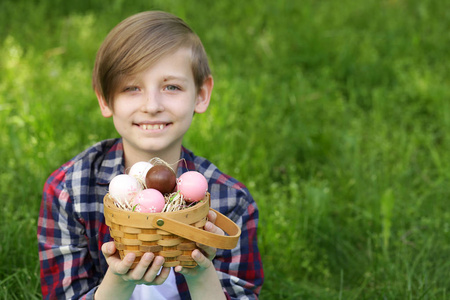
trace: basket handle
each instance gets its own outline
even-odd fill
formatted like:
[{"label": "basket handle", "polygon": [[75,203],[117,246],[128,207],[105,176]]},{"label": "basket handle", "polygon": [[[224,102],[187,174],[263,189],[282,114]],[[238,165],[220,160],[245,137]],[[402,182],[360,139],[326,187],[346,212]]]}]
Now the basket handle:
[{"label": "basket handle", "polygon": [[209,208],[217,214],[215,225],[222,229],[229,236],[223,235],[215,234],[175,220],[161,216],[153,219],[152,224],[155,228],[159,228],[166,231],[198,243],[217,248],[224,249],[232,249],[236,247],[241,231],[237,225],[227,217],[217,211],[216,209]]}]

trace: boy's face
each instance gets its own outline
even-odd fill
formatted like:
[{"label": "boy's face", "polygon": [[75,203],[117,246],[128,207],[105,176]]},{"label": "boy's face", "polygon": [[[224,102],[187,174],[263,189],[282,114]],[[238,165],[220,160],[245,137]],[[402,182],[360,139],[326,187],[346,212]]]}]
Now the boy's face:
[{"label": "boy's face", "polygon": [[191,63],[191,52],[187,49],[180,49],[172,54],[166,55],[154,64],[150,68],[125,82],[122,89],[115,95],[113,111],[98,94],[99,103],[104,117],[113,117],[115,128],[122,137],[126,156],[130,160],[136,160],[148,159],[155,156],[168,159],[178,159],[180,152],[183,137],[191,124],[194,113],[203,113],[207,109],[213,84],[212,77],[208,78],[198,93],[194,81]]}]

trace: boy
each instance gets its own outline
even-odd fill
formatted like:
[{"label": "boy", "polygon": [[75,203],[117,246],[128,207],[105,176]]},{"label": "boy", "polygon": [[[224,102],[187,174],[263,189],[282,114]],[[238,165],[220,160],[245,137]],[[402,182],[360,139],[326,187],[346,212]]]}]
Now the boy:
[{"label": "boy", "polygon": [[[194,299],[257,298],[263,282],[263,272],[257,244],[256,232],[258,220],[258,210],[248,190],[239,182],[222,173],[206,159],[197,156],[182,146],[182,140],[190,125],[194,114],[205,112],[209,105],[213,82],[205,52],[199,38],[181,19],[164,12],[144,12],[125,19],[110,32],[97,53],[93,74],[93,85],[103,117],[112,117],[115,127],[122,138],[102,141],[89,148],[62,166],[51,175],[45,184],[38,225],[38,235],[42,291],[45,299],[62,298],[105,299]],[[188,170],[196,170],[204,174],[208,181],[208,189],[211,194],[211,206],[226,215],[241,227],[242,233],[237,247],[232,250],[215,249],[200,245],[202,251],[194,250],[191,257],[199,264],[196,268],[162,268],[164,257],[154,257],[153,253],[146,253],[134,270],[129,270],[135,254],[130,253],[121,261],[110,236],[103,215],[103,199],[109,183],[114,176],[126,172],[135,162],[148,160],[157,156],[170,163],[184,160],[178,164],[177,177]],[[215,215],[211,212],[204,230],[224,234],[214,225]]]}]

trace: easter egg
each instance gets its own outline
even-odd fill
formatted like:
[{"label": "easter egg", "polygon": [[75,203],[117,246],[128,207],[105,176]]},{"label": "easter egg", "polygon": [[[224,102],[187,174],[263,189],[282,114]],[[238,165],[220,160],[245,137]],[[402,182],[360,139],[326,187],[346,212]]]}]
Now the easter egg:
[{"label": "easter egg", "polygon": [[114,177],[111,181],[109,185],[109,192],[110,196],[114,199],[119,206],[125,207],[129,207],[134,198],[138,192],[140,192],[143,188],[141,184],[135,177],[125,174],[121,174]]},{"label": "easter egg", "polygon": [[160,212],[164,209],[165,203],[165,199],[162,193],[155,189],[144,189],[137,194],[133,203],[137,205],[137,210],[144,213],[156,213]]},{"label": "easter egg", "polygon": [[130,169],[128,174],[138,179],[142,182],[144,183],[145,182],[145,178],[147,173],[153,165],[150,163],[145,161],[141,161],[134,164],[133,165]]},{"label": "easter egg", "polygon": [[191,202],[196,202],[202,200],[205,196],[208,189],[208,184],[206,178],[200,173],[196,171],[189,171],[182,174],[177,180],[177,189],[183,196],[186,201]]},{"label": "easter egg", "polygon": [[160,164],[162,165],[154,165],[147,173],[145,181],[147,188],[152,188],[157,190],[164,194],[173,192],[176,185],[176,175],[174,171],[168,166]]}]

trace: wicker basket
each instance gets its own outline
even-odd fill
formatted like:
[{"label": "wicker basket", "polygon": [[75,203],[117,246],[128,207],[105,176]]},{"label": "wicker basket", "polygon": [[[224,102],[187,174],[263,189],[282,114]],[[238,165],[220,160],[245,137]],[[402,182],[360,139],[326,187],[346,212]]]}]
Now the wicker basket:
[{"label": "wicker basket", "polygon": [[136,253],[136,258],[131,268],[136,266],[145,252],[152,252],[165,258],[164,267],[173,267],[179,265],[189,268],[193,268],[197,265],[191,256],[192,251],[197,248],[196,242],[217,248],[232,249],[236,246],[241,232],[239,227],[229,219],[216,211],[217,217],[215,224],[224,230],[228,235],[218,235],[203,230],[210,207],[210,196],[208,192],[206,197],[200,202],[189,208],[174,212],[158,213],[145,213],[126,211],[117,207],[108,193],[104,198],[104,210],[105,220],[110,229],[110,233],[122,259],[127,253],[132,252]]}]

